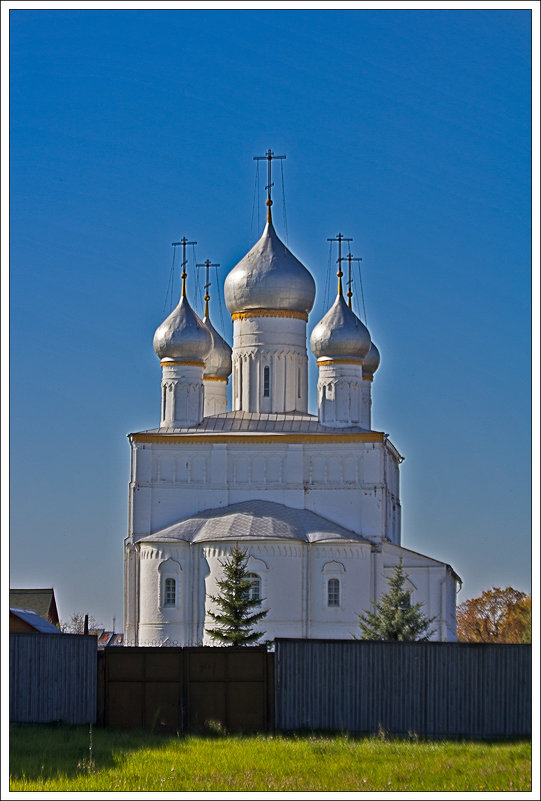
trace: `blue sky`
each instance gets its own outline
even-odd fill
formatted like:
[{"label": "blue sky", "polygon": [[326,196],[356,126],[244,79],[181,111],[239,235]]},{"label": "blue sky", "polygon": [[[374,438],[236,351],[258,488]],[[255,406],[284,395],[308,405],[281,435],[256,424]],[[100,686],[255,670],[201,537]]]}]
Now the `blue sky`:
[{"label": "blue sky", "polygon": [[[450,563],[465,581],[458,602],[494,585],[531,589],[531,18],[529,10],[104,10],[12,10],[10,15],[10,410],[10,585],[54,586],[62,619],[79,610],[121,630],[123,586],[122,549],[127,527],[129,448],[126,434],[159,423],[160,367],[151,345],[154,331],[168,311],[172,242],[183,236],[197,240],[196,259],[221,263],[213,289],[212,318],[231,342],[231,322],[218,301],[225,276],[259,236],[264,217],[264,173],[254,209],[255,161],[269,148],[288,157],[275,171],[274,212],[277,231],[317,279],[318,293],[308,328],[310,332],[330,304],[328,236],[353,236],[352,255],[361,257],[367,324],[383,358],[373,386],[373,426],[388,433],[405,458],[401,474],[404,545]],[[196,309],[202,305],[190,260],[189,292]],[[310,354],[310,381],[315,391],[316,363]]]}]

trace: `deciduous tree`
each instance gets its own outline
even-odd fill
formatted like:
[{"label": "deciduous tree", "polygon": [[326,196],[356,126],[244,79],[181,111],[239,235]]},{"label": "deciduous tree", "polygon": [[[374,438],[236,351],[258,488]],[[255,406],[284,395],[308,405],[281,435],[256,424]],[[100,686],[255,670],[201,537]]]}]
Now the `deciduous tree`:
[{"label": "deciduous tree", "polygon": [[364,640],[415,641],[427,641],[433,632],[430,627],[435,618],[429,618],[421,612],[423,603],[411,604],[411,593],[404,587],[407,576],[403,571],[402,557],[399,562],[394,568],[392,576],[388,580],[388,592],[382,595],[377,603],[373,602],[374,612],[367,611],[359,615],[359,624],[363,635],[359,638]]},{"label": "deciduous tree", "polygon": [[263,636],[264,632],[254,630],[254,626],[267,615],[268,610],[254,611],[260,608],[263,599],[250,597],[250,589],[253,580],[249,577],[247,567],[247,552],[236,544],[229,555],[221,563],[224,573],[223,578],[217,582],[221,593],[217,596],[209,596],[210,600],[217,606],[219,611],[208,610],[208,615],[218,625],[213,628],[207,628],[206,633],[213,639],[225,645],[247,645],[254,642]]},{"label": "deciduous tree", "polygon": [[459,641],[468,642],[482,642],[515,643],[531,642],[531,597],[520,591],[509,586],[504,589],[496,587],[486,590],[478,597],[467,600],[457,607],[457,637]]},{"label": "deciduous tree", "polygon": [[[61,627],[62,633],[83,634],[84,630],[85,614],[83,613],[74,612],[67,622],[62,622]],[[101,628],[103,627],[96,622],[95,618],[91,615],[88,616],[88,631]]]}]

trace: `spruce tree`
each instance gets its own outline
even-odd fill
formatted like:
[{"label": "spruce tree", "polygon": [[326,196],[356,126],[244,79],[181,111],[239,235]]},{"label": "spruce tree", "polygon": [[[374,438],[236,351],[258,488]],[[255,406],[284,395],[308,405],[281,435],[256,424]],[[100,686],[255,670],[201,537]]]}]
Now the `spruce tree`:
[{"label": "spruce tree", "polygon": [[372,602],[374,607],[374,612],[367,611],[359,616],[359,623],[362,633],[361,640],[395,641],[427,641],[433,632],[430,627],[435,618],[428,618],[421,611],[422,603],[411,605],[411,593],[403,586],[407,578],[402,565],[402,557],[399,562],[394,568],[392,576],[388,580],[389,591],[381,596],[377,603]]},{"label": "spruce tree", "polygon": [[229,556],[220,562],[224,571],[223,578],[217,582],[221,592],[219,596],[209,596],[210,600],[219,608],[218,612],[208,611],[209,617],[218,624],[216,628],[206,629],[206,633],[213,639],[225,645],[242,646],[255,642],[265,633],[261,631],[254,631],[253,626],[266,616],[268,610],[254,611],[261,606],[262,599],[250,598],[249,592],[252,581],[248,575],[247,566],[247,552],[236,543]]}]

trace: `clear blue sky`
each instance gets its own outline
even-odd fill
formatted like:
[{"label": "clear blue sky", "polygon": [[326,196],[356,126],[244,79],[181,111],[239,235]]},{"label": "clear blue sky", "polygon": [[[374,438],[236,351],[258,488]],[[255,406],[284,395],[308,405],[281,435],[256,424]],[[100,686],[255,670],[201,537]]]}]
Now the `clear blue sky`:
[{"label": "clear blue sky", "polygon": [[[239,11],[225,10],[11,10],[10,24],[10,585],[55,587],[61,619],[86,611],[107,627],[123,628],[123,539],[127,531],[129,448],[126,433],[159,424],[161,368],[152,348],[153,331],[166,315],[173,242],[184,235],[198,242],[195,257],[221,263],[221,280],[260,235],[264,212],[264,175],[254,211],[255,155],[285,153],[283,194],[279,167],[275,173],[275,222],[285,239],[284,195],[289,246],[315,276],[318,292],[309,332],[327,309],[328,239],[340,231],[353,239],[352,253],[361,256],[367,323],[383,358],[373,386],[373,427],[386,431],[405,458],[402,468],[403,545],[450,563],[465,581],[458,602],[494,585],[531,588],[531,16],[528,10]],[[218,287],[214,286],[213,320],[221,328]],[[310,379],[315,389],[316,365],[310,353]],[[223,333],[231,341],[231,323],[225,313]]]}]

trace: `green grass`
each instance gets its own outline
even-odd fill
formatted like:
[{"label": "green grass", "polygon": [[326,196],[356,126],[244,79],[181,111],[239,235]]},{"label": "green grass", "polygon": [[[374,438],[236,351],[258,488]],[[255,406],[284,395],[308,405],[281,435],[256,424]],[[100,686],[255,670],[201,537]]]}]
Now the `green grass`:
[{"label": "green grass", "polygon": [[531,791],[531,745],[529,741],[498,742],[458,741],[431,741],[324,735],[272,736],[167,736],[138,732],[123,732],[94,728],[92,734],[92,751],[89,750],[89,727],[18,725],[10,729],[10,787],[11,791],[302,791]]}]

